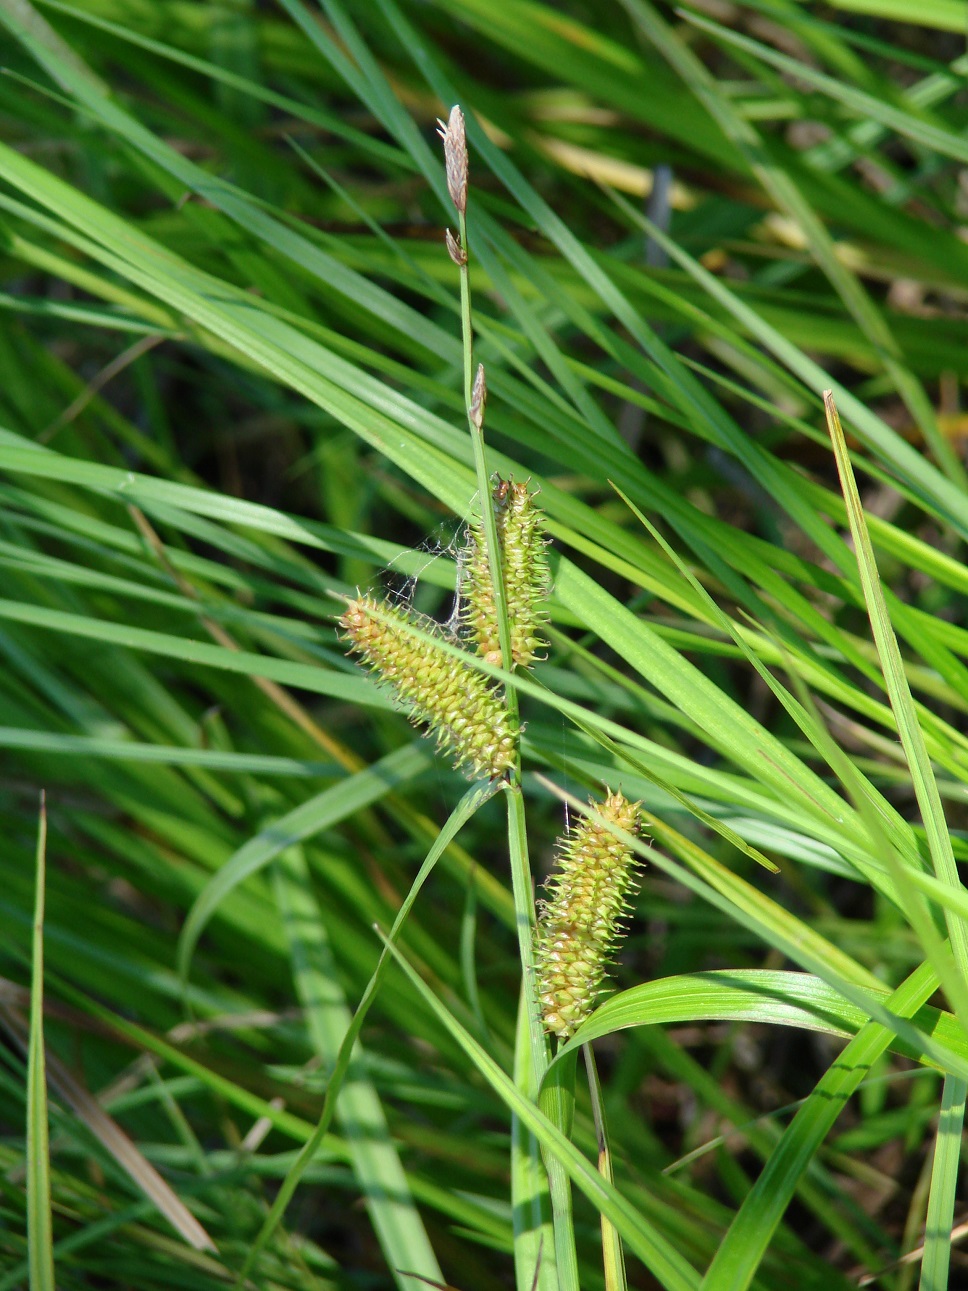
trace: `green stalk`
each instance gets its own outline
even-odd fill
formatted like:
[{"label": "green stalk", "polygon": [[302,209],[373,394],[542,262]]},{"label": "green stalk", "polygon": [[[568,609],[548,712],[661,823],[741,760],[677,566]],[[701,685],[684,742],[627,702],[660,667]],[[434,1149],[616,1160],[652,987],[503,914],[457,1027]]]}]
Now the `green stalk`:
[{"label": "green stalk", "polygon": [[[598,1149],[598,1166],[600,1174],[610,1183],[614,1183],[614,1179],[602,1089],[593,1050],[590,1044],[583,1044],[582,1051],[587,1071]],[[606,1291],[628,1291],[624,1256],[620,1237],[614,1225],[602,1213],[601,1218],[602,1243]]]},{"label": "green stalk", "polygon": [[[492,501],[483,430],[486,393],[483,365],[474,373],[473,340],[466,212],[467,160],[454,150],[452,134],[453,114],[444,136],[449,191],[458,214],[461,257],[453,257],[459,266],[465,407],[472,445],[503,667],[509,673],[513,667],[510,626],[496,518]],[[530,1051],[529,1080],[519,1086],[535,1100],[550,1062],[550,1047],[541,1019],[535,986],[534,955],[535,908],[521,781],[520,746],[506,784],[509,853],[516,924],[522,968],[524,1006],[527,1013],[527,1034]],[[551,1192],[557,1266],[557,1286],[563,1291],[578,1291],[578,1273],[572,1217],[570,1181],[556,1159],[546,1161]],[[516,690],[506,685],[504,689],[511,728],[519,731],[519,708]],[[516,1061],[519,1082],[523,1073],[523,1065]],[[459,123],[459,138],[463,145],[463,119]]]},{"label": "green stalk", "polygon": [[53,1250],[47,1091],[43,1017],[44,968],[44,933],[47,823],[46,805],[42,796],[36,849],[34,918],[33,923],[30,1022],[28,1053],[27,1120],[26,1132],[28,1264],[32,1291],[55,1291],[55,1276]]},{"label": "green stalk", "polygon": [[[517,1114],[512,1114],[511,1141],[511,1181],[515,1268],[517,1291],[559,1291],[555,1234],[549,1207],[549,1182],[537,1138]],[[516,1086],[533,1099],[537,1099],[537,1090],[531,1087],[534,1072],[529,1039],[530,1017],[530,993],[527,980],[523,976],[519,995],[513,1075]]]},{"label": "green stalk", "polygon": [[[510,631],[496,518],[491,501],[491,489],[483,434],[484,400],[480,377],[477,381],[479,398],[475,402],[475,379],[466,211],[467,165],[462,116],[455,126],[455,112],[443,135],[449,191],[458,214],[461,257],[459,268],[465,406],[472,445],[504,670],[513,668]],[[549,1062],[548,1045],[540,1019],[534,987],[533,933],[535,916],[523,802],[520,791],[521,767],[519,749],[513,766],[508,773],[508,816],[509,846],[516,919],[522,965],[529,992],[529,1033],[536,1092]],[[513,730],[519,728],[519,711],[516,690],[505,685],[504,692]]]},{"label": "green stalk", "polygon": [[[560,1159],[546,1149],[545,1156],[553,1214],[556,1258],[559,1278],[557,1287],[571,1291],[580,1291],[580,1277],[574,1232],[571,1181]],[[574,1117],[576,1062],[576,1056],[573,1052],[554,1064],[540,1093],[540,1107],[549,1119],[562,1134],[570,1138]]]},{"label": "green stalk", "polygon": [[[523,797],[519,782],[507,785],[509,845],[519,944],[523,976],[522,1006],[527,1012],[527,1032],[530,1048],[530,1078],[523,1089],[536,1101],[550,1063],[550,1043],[542,1022],[536,989],[533,946],[535,917],[527,843]],[[557,1276],[554,1291],[580,1291],[579,1274],[574,1234],[571,1183],[560,1161],[550,1153],[545,1153],[545,1161],[551,1198]],[[542,1107],[563,1134],[568,1132],[570,1119],[563,1111],[565,1100],[557,1096],[557,1086],[541,1098]],[[556,1071],[570,1071],[573,1079],[574,1065],[565,1063],[563,1070],[560,1063]]]},{"label": "green stalk", "polygon": [[[471,303],[468,265],[466,260],[460,269],[461,321],[462,327],[465,403],[473,449],[476,475],[484,528],[489,568],[492,581],[503,667],[509,672],[513,666],[510,629],[496,517],[491,502],[491,484],[487,466],[483,432],[483,406],[477,416],[474,411],[474,393],[475,374],[473,365]],[[519,725],[517,693],[511,688],[504,688],[513,725]],[[466,213],[459,212],[460,241],[467,256]],[[520,779],[520,763],[512,778]]]}]

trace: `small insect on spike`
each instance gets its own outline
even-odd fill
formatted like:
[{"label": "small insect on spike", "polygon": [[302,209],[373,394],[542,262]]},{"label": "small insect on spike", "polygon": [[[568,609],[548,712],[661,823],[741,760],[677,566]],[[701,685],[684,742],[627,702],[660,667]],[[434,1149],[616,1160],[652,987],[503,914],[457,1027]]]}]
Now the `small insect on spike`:
[{"label": "small insect on spike", "polygon": [[441,629],[434,623],[366,596],[350,601],[339,621],[352,648],[392,691],[396,698],[408,707],[413,721],[427,725],[436,736],[438,748],[450,756],[455,767],[467,767],[473,776],[497,778],[507,772],[515,763],[516,741],[502,695],[480,673],[443,650],[438,641],[425,639],[427,634],[440,638]]},{"label": "small insect on spike", "polygon": [[631,835],[638,832],[640,825],[639,803],[632,804],[620,793],[610,793],[602,803],[594,804],[600,821],[586,817],[577,822],[558,843],[558,867],[546,883],[547,898],[540,902],[535,939],[535,965],[538,997],[546,1030],[566,1040],[593,1011],[616,947],[623,933],[621,919],[627,908],[627,898],[634,885],[635,856],[630,847],[607,827],[611,825]]},{"label": "small insect on spike", "polygon": [[458,213],[462,215],[466,212],[468,175],[468,156],[466,142],[464,117],[459,106],[455,105],[451,110],[447,124],[438,118],[438,133],[443,141],[445,161],[445,172],[449,195]]},{"label": "small insect on spike", "polygon": [[[544,604],[550,588],[550,577],[545,551],[547,540],[543,531],[543,517],[527,484],[519,484],[496,476],[492,492],[511,638],[512,662],[517,667],[530,667],[546,644],[540,630],[547,617]],[[483,659],[499,665],[502,659],[484,526],[482,517],[469,526],[462,568],[462,619]]]}]

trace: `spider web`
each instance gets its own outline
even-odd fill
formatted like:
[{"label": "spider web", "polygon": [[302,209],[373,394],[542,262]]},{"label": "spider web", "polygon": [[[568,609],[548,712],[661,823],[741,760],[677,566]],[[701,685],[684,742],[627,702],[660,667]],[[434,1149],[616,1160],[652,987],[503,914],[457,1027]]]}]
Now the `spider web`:
[{"label": "spider web", "polygon": [[[430,616],[416,609],[415,603],[420,586],[430,568],[441,559],[453,561],[455,568],[455,579],[449,614],[441,618],[439,611],[434,621],[456,643],[466,635],[462,621],[462,588],[467,557],[467,534],[479,511],[479,495],[475,493],[470,506],[462,519],[444,522],[417,546],[383,567],[374,583],[389,604],[430,622]],[[413,557],[418,558],[414,566],[408,573],[399,568],[397,561],[407,557],[408,565]]]}]

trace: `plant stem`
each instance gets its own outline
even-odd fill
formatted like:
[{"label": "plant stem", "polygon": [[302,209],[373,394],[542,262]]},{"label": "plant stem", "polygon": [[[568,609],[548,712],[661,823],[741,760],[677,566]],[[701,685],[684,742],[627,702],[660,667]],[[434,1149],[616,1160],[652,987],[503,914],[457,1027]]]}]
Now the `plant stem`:
[{"label": "plant stem", "polygon": [[[588,1077],[598,1150],[598,1168],[602,1176],[610,1183],[614,1181],[602,1089],[593,1050],[590,1044],[584,1044],[582,1050]],[[626,1291],[627,1283],[623,1249],[620,1238],[613,1224],[602,1213],[601,1218],[602,1243],[606,1291]]]}]

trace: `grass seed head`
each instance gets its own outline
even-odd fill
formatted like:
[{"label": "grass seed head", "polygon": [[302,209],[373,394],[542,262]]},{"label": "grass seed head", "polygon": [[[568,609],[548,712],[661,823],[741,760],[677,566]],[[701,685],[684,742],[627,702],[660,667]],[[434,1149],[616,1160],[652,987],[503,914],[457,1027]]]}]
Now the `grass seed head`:
[{"label": "grass seed head", "polygon": [[455,105],[451,110],[447,124],[438,118],[438,133],[443,141],[445,161],[445,172],[449,195],[458,213],[462,215],[466,213],[468,174],[468,156],[466,142],[464,117],[459,106]]},{"label": "grass seed head", "polygon": [[593,1011],[616,946],[624,933],[621,922],[634,881],[635,856],[630,847],[607,828],[609,823],[629,834],[637,833],[640,825],[639,804],[630,802],[620,793],[609,793],[604,802],[595,805],[600,822],[584,816],[559,842],[558,867],[546,883],[547,898],[540,903],[535,940],[535,961],[538,995],[546,1030],[566,1040]]},{"label": "grass seed head", "polygon": [[436,736],[438,748],[449,756],[456,767],[466,767],[473,776],[493,778],[504,774],[515,764],[516,742],[502,694],[477,671],[444,651],[437,642],[416,635],[417,630],[440,637],[440,627],[401,608],[386,605],[367,595],[349,603],[339,621],[353,650],[387,684],[397,698],[409,708],[413,722],[427,725]]},{"label": "grass seed head", "polygon": [[[519,484],[497,477],[490,502],[495,512],[510,630],[513,665],[521,667],[530,667],[547,644],[540,633],[547,616],[544,606],[550,587],[550,577],[545,550],[547,543],[543,528],[543,517],[527,484]],[[502,658],[484,525],[481,519],[470,525],[464,555],[461,585],[462,619],[483,659],[500,666]]]}]

